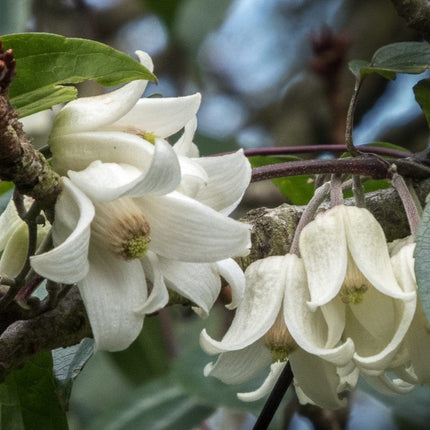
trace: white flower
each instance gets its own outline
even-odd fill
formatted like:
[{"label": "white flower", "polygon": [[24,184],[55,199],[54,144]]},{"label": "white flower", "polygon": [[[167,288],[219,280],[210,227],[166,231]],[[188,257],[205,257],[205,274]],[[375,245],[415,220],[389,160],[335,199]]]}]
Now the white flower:
[{"label": "white flower", "polygon": [[[212,174],[199,169],[208,183],[201,183],[202,202],[181,192],[181,164],[197,165],[197,161],[187,162],[185,155],[180,165],[176,152],[164,139],[193,121],[200,102],[200,95],[168,99],[140,99],[146,81],[134,81],[117,90],[102,96],[79,99],[68,104],[56,117],[50,139],[54,167],[62,174],[67,172],[70,179],[64,177],[64,189],[57,202],[53,232],[54,250],[31,259],[32,267],[42,275],[57,282],[72,283],[77,282],[87,310],[98,349],[117,350],[126,348],[140,332],[145,314],[159,309],[169,301],[166,285],[188,298],[207,313],[220,289],[219,274],[231,282],[239,295],[242,288],[240,271],[230,257],[247,254],[250,246],[249,226],[229,218],[206,203],[218,188],[226,200],[214,197],[212,206],[234,206],[238,198],[232,182],[210,186]],[[152,70],[152,64],[146,54],[138,52],[141,62]],[[187,126],[181,141],[192,138]],[[237,177],[243,194],[245,181]],[[147,279],[153,284],[148,298]],[[247,163],[242,154],[241,165]]]},{"label": "white flower", "polygon": [[[28,226],[19,216],[14,203],[13,199],[11,199],[3,212],[0,216],[0,252],[2,252],[0,260],[0,275],[6,276],[13,278],[19,274],[25,263],[28,251]],[[47,221],[44,226],[37,226],[37,237],[36,246],[39,245],[50,229],[50,225]],[[24,205],[29,209],[32,199],[28,198]]]},{"label": "white flower", "polygon": [[300,251],[306,268],[309,291],[289,291],[294,306],[286,313],[286,322],[292,335],[303,349],[335,363],[337,362],[335,351],[345,345],[353,343],[350,357],[363,373],[378,378],[384,378],[384,371],[392,365],[392,361],[399,350],[411,323],[416,308],[416,292],[405,289],[396,279],[391,264],[385,237],[381,227],[371,213],[365,209],[340,205],[327,211],[305,227],[300,236]]},{"label": "white flower", "polygon": [[[430,325],[422,309],[420,301],[418,301],[413,319],[405,338],[401,349],[391,364],[389,372],[396,375],[398,379],[391,379],[387,372],[378,382],[378,389],[388,394],[396,394],[408,392],[417,384],[428,384],[430,381],[430,364],[428,358],[430,355]],[[391,263],[397,280],[405,291],[414,292],[417,290],[416,280],[414,270],[414,256],[415,244],[412,237],[400,241],[392,251]]]},{"label": "white flower", "polygon": [[346,343],[333,352],[339,367],[298,347],[289,332],[289,327],[285,323],[287,315],[295,305],[295,296],[290,296],[290,291],[307,291],[306,274],[302,260],[292,253],[285,256],[275,256],[256,261],[248,267],[245,273],[247,283],[244,297],[237,309],[233,322],[221,341],[215,341],[203,330],[200,340],[202,348],[209,354],[221,353],[217,361],[206,366],[205,375],[212,375],[227,383],[234,384],[242,383],[255,375],[264,367],[270,365],[271,369],[269,375],[260,388],[251,393],[242,393],[237,396],[245,401],[253,401],[267,394],[273,387],[288,359],[292,368],[296,390],[301,401],[305,403],[310,401],[326,408],[335,408],[344,405],[343,394],[354,387],[358,376],[358,371],[350,361],[353,346],[351,342]]}]

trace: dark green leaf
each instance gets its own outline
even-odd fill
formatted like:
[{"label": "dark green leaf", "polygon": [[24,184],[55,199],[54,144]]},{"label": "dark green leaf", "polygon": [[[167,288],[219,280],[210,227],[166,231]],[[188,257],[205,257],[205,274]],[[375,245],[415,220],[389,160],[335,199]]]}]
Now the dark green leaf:
[{"label": "dark green leaf", "polygon": [[215,408],[224,407],[244,410],[256,414],[260,412],[264,403],[264,399],[254,402],[242,402],[237,397],[237,392],[248,392],[256,390],[267,375],[269,368],[264,369],[261,375],[245,383],[238,385],[228,385],[213,377],[204,377],[203,370],[207,363],[216,359],[207,355],[199,348],[190,348],[187,352],[174,362],[173,367],[171,372],[171,376],[175,384],[180,386],[189,395],[198,398],[201,403]]},{"label": "dark green leaf", "polygon": [[[295,176],[272,179],[272,181],[289,200],[292,204],[299,205],[307,204],[314,193],[314,186],[311,175],[298,175],[300,176]],[[299,157],[288,155],[278,155],[276,156],[254,156],[248,158],[252,167],[257,167],[274,164],[300,160]]]},{"label": "dark green leaf", "polygon": [[13,106],[19,110],[22,117],[75,98],[77,93],[74,87],[66,87],[59,84],[69,84],[81,82],[85,80],[94,80],[106,87],[112,87],[137,79],[155,80],[155,76],[137,61],[127,55],[99,42],[76,38],[67,38],[58,35],[45,33],[25,33],[2,36],[3,45],[7,49],[12,48],[15,56],[17,74],[10,88],[10,99]]},{"label": "dark green leaf", "polygon": [[135,385],[140,384],[150,379],[161,375],[165,373],[168,367],[169,361],[167,346],[162,331],[159,318],[146,318],[143,328],[140,334],[130,347],[123,351],[107,354],[108,358],[114,362],[120,370],[122,374],[128,378],[129,382]]},{"label": "dark green leaf", "polygon": [[133,397],[127,400],[121,408],[112,411],[96,420],[91,426],[89,430],[139,430],[146,429],[169,430],[173,429],[178,430],[189,430],[198,425],[214,412],[214,408],[202,405],[198,399],[187,396],[182,389],[176,385],[174,385],[166,378],[160,378],[135,391]]},{"label": "dark green leaf", "polygon": [[0,386],[0,429],[11,430],[63,430],[68,428],[66,416],[61,406],[55,390],[56,388],[52,370],[52,358],[50,353],[41,353],[25,365],[23,369],[17,370],[10,374]]},{"label": "dark green leaf", "polygon": [[426,204],[421,221],[416,240],[416,246],[414,255],[415,257],[415,271],[418,288],[418,293],[423,310],[428,319],[430,319],[430,193],[426,200]]},{"label": "dark green leaf", "polygon": [[173,25],[176,12],[182,1],[183,0],[165,0],[161,1],[157,0],[141,0],[141,4],[142,3],[161,18],[163,19],[166,24],[170,27]]},{"label": "dark green leaf", "polygon": [[359,60],[355,60],[349,63],[350,70],[357,76],[363,76],[367,74],[375,72],[388,79],[394,79],[396,73],[401,73],[418,74],[423,72],[430,67],[430,44],[426,42],[401,42],[384,46],[377,50],[373,56],[371,62],[367,62]]},{"label": "dark green leaf", "polygon": [[420,81],[413,87],[415,96],[415,98],[420,105],[425,115],[428,124],[430,127],[430,79],[425,79]]},{"label": "dark green leaf", "polygon": [[71,392],[73,381],[79,374],[90,357],[92,356],[94,347],[94,339],[84,338],[79,344],[66,348],[59,348],[53,351],[52,350],[53,362],[53,368],[54,374],[57,384],[57,393],[64,407],[67,408]]}]

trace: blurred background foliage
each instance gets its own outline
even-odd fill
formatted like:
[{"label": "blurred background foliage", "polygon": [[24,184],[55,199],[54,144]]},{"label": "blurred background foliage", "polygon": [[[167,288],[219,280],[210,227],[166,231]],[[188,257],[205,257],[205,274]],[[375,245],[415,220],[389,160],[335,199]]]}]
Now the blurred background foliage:
[{"label": "blurred background foliage", "polygon": [[[195,141],[203,154],[219,153],[239,148],[342,143],[346,111],[354,82],[346,63],[352,59],[369,59],[380,46],[394,42],[421,39],[397,15],[390,0],[24,0],[0,0],[0,34],[28,31],[40,31],[101,41],[131,55],[138,49],[147,51],[153,58],[159,83],[149,85],[145,95],[181,96],[200,91],[203,97],[198,117],[199,126]],[[221,335],[229,317],[219,305],[208,321],[201,321],[190,311],[178,308],[165,310],[157,317],[148,317],[141,336],[127,351],[113,354],[98,353],[88,363],[74,385],[70,401],[69,424],[71,429],[237,429],[249,429],[262,404],[241,404],[234,398],[236,389],[202,377],[202,368],[210,359],[198,349],[198,333],[205,325]],[[414,151],[424,149],[428,143],[428,126],[413,96],[412,85],[423,76],[401,75],[392,83],[375,75],[368,78],[362,88],[356,115],[355,142],[361,144],[376,141],[387,141]],[[399,400],[376,399],[365,394],[356,395],[348,424],[348,429],[369,428],[380,429],[427,428],[429,391],[425,388]],[[245,206],[275,206],[285,200],[271,184],[254,184],[246,195]],[[280,412],[272,428],[311,429],[310,421],[298,419],[294,399]],[[36,141],[45,139],[49,128],[49,119],[40,117],[35,121],[27,121],[25,125]],[[81,96],[97,94],[103,89],[92,82],[78,85]],[[256,387],[259,381],[255,381],[241,390]]]}]

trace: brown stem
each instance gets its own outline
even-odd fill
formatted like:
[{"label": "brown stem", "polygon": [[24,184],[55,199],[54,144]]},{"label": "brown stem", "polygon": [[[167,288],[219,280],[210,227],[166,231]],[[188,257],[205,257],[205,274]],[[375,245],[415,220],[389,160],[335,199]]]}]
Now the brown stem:
[{"label": "brown stem", "polygon": [[35,318],[27,320],[19,320],[10,325],[0,336],[0,381],[4,380],[6,375],[38,352],[51,350],[56,348],[70,346],[80,342],[83,338],[92,336],[89,321],[82,301],[75,285],[59,303],[57,307]]}]

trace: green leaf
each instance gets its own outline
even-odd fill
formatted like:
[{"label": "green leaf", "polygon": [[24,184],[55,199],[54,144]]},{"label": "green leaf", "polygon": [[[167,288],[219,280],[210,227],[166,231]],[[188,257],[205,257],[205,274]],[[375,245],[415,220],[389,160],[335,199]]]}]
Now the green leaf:
[{"label": "green leaf", "polygon": [[61,407],[60,403],[55,390],[55,383],[52,370],[52,358],[50,353],[41,353],[36,356],[21,369],[12,372],[0,386],[0,429],[11,430],[66,430],[68,427],[65,413]]},{"label": "green leaf", "polygon": [[415,96],[416,101],[418,102],[422,109],[425,115],[428,124],[430,127],[430,79],[425,79],[418,82],[413,88]]},{"label": "green leaf", "polygon": [[418,295],[420,299],[423,310],[427,318],[430,319],[430,193],[426,199],[426,203],[416,239],[416,246],[414,254],[415,260],[415,271],[418,288]]},{"label": "green leaf", "polygon": [[53,363],[53,370],[57,386],[57,393],[64,408],[67,409],[73,383],[73,381],[79,374],[88,360],[93,355],[94,345],[94,339],[85,338],[78,344],[70,347],[57,349],[52,351]]},{"label": "green leaf", "polygon": [[178,8],[182,2],[182,0],[165,0],[161,1],[157,0],[141,0],[144,6],[149,8],[161,18],[163,19],[166,24],[170,27],[173,25],[176,14]]},{"label": "green leaf", "polygon": [[430,44],[426,42],[401,42],[384,46],[377,50],[373,56],[371,61],[367,62],[360,60],[354,60],[348,64],[350,69],[356,77],[362,77],[368,74],[375,72],[388,79],[395,79],[395,74],[399,73],[418,74],[423,72],[430,67]]},{"label": "green leaf", "polygon": [[203,370],[206,364],[215,359],[206,354],[199,348],[192,347],[174,362],[172,367],[171,376],[173,383],[179,386],[189,395],[198,398],[201,403],[208,406],[233,408],[243,410],[258,415],[264,405],[265,399],[253,402],[243,402],[238,399],[237,392],[251,392],[258,388],[261,384],[269,371],[269,367],[263,369],[260,375],[244,383],[236,385],[228,385],[213,377],[204,377]]},{"label": "green leaf", "polygon": [[214,408],[202,405],[201,406],[200,399],[189,397],[180,387],[173,385],[168,378],[160,378],[135,391],[133,397],[129,399],[118,409],[112,411],[96,420],[89,428],[89,430],[139,430],[146,429],[169,430],[173,429],[178,430],[189,430],[198,425],[214,412]]},{"label": "green leaf", "polygon": [[121,372],[132,384],[136,385],[166,373],[169,365],[169,359],[167,347],[159,318],[146,318],[143,328],[137,339],[126,350],[107,354],[108,358],[113,361]]},{"label": "green leaf", "polygon": [[[313,175],[299,175],[295,176],[272,179],[272,181],[289,200],[293,205],[303,205],[308,203],[314,192]],[[280,155],[276,156],[254,156],[248,158],[252,167],[261,167],[261,166],[274,164],[300,160],[299,157],[288,155]]]},{"label": "green leaf", "polygon": [[77,83],[87,80],[94,80],[106,87],[113,87],[136,79],[155,80],[155,76],[137,61],[125,54],[99,42],[76,38],[66,38],[59,35],[44,33],[21,33],[1,37],[5,49],[13,48],[17,74],[10,88],[10,100],[12,105],[19,110],[21,118],[60,103],[75,99],[78,91],[73,87],[68,87],[60,85]]}]

